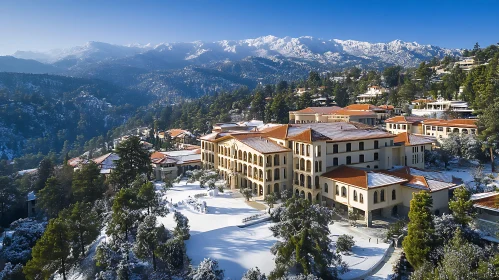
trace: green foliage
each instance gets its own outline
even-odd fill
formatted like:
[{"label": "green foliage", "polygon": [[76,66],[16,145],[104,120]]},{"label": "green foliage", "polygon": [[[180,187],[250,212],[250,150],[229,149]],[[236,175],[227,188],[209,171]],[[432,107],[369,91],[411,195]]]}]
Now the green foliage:
[{"label": "green foliage", "polygon": [[155,255],[159,258],[166,271],[173,275],[180,274],[184,270],[188,263],[188,259],[184,242],[181,238],[172,238],[159,245],[155,251]]},{"label": "green foliage", "polygon": [[46,185],[42,190],[38,193],[37,198],[40,208],[46,212],[49,217],[56,217],[60,211],[69,206],[70,202],[70,188],[59,179],[55,177],[52,177],[47,180]]},{"label": "green foliage", "polygon": [[286,203],[286,207],[282,212],[280,216],[280,221],[270,228],[274,236],[283,241],[277,242],[271,250],[275,257],[276,268],[270,274],[269,279],[278,279],[284,276],[291,270],[306,274],[313,274],[328,279],[336,276],[336,266],[340,264],[341,258],[332,251],[329,246],[331,242],[329,235],[330,234],[328,226],[333,220],[332,212],[328,209],[317,205],[312,206],[307,200],[295,197],[292,197]]},{"label": "green foliage", "polygon": [[31,280],[40,279],[49,279],[54,272],[59,272],[66,280],[66,273],[69,265],[68,260],[70,253],[70,244],[71,240],[67,224],[60,218],[55,218],[50,220],[45,232],[41,238],[32,249],[32,258],[26,265],[23,270],[27,279]]},{"label": "green foliage", "polygon": [[142,185],[138,191],[137,199],[142,206],[147,209],[147,214],[150,215],[154,214],[155,215],[164,216],[168,214],[168,210],[164,204],[160,201],[161,199],[155,191],[154,186],[152,182],[147,182]]},{"label": "green foliage", "polygon": [[351,251],[352,248],[355,244],[355,240],[354,242],[353,236],[344,234],[339,236],[336,242],[336,250],[339,252],[347,252]]},{"label": "green foliage", "polygon": [[390,223],[388,230],[386,233],[386,240],[390,240],[395,237],[397,237],[403,234],[404,231],[403,230],[405,226],[405,222],[401,220],[399,220],[394,223]]},{"label": "green foliage", "polygon": [[463,185],[461,187],[454,189],[454,195],[453,199],[449,203],[449,208],[452,212],[452,214],[457,222],[463,226],[467,226],[472,221],[474,214],[474,210],[473,201],[470,200],[471,194]]},{"label": "green foliage", "polygon": [[[6,222],[10,222],[8,215],[11,210],[17,205],[22,198],[19,191],[11,178],[6,176],[0,176],[0,220],[3,225]],[[24,204],[24,201],[21,202]]]},{"label": "green foliage", "polygon": [[156,227],[156,216],[146,216],[143,221],[138,228],[134,251],[137,257],[141,259],[147,259],[151,257],[153,262],[153,269],[156,270],[156,255],[155,251],[161,243],[167,239],[167,234],[166,229],[162,226]]},{"label": "green foliage", "polygon": [[245,197],[246,201],[250,201],[250,200],[252,197],[253,196],[252,191],[250,188],[241,188],[240,190],[241,194]]},{"label": "green foliage", "polygon": [[143,149],[139,138],[134,136],[120,143],[116,149],[116,152],[120,158],[115,163],[116,166],[111,175],[110,180],[113,185],[117,188],[127,187],[140,175],[144,174],[148,176],[151,172],[151,167],[149,153]]},{"label": "green foliage", "polygon": [[189,234],[190,227],[188,223],[189,222],[188,218],[184,216],[184,215],[177,211],[174,213],[174,217],[176,224],[176,226],[174,230],[174,236],[183,240],[188,240],[190,237],[190,232]]},{"label": "green foliage", "polygon": [[35,191],[38,191],[44,188],[46,183],[47,179],[53,175],[54,170],[54,166],[53,162],[49,159],[48,158],[44,158],[39,164],[38,166],[37,175],[38,176],[37,180],[35,184]]},{"label": "green foliage", "polygon": [[420,267],[427,259],[432,248],[434,227],[431,213],[432,199],[428,192],[422,191],[418,193],[413,193],[413,197],[410,203],[408,230],[408,234],[403,241],[403,248],[408,260],[413,267],[416,268]]},{"label": "green foliage", "polygon": [[268,194],[266,194],[264,200],[268,205],[269,207],[269,214],[271,209],[273,208],[275,203],[276,203],[277,199],[276,195],[272,193]]},{"label": "green foliage", "polygon": [[124,242],[128,241],[129,235],[132,229],[136,228],[138,221],[142,220],[142,215],[140,211],[141,205],[137,199],[137,195],[135,190],[131,188],[122,189],[115,195],[112,207],[112,215],[111,220],[108,226],[107,234],[113,236],[114,239]]},{"label": "green foliage", "polygon": [[87,202],[93,202],[101,198],[106,189],[104,182],[104,177],[100,174],[100,170],[96,163],[90,162],[89,164],[85,164],[79,170],[75,171],[73,179],[72,188],[73,194],[76,201]]},{"label": "green foliage", "polygon": [[92,243],[99,235],[102,226],[102,222],[100,217],[92,207],[90,203],[77,202],[70,207],[62,211],[59,216],[67,225],[68,233],[71,240],[72,255],[77,258],[85,254],[85,246]]}]

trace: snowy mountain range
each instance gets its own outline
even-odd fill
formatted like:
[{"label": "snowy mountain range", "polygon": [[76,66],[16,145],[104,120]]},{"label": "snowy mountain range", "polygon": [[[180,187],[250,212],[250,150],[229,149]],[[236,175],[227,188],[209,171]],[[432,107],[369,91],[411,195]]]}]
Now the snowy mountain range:
[{"label": "snowy mountain range", "polygon": [[176,61],[184,61],[188,64],[198,64],[229,60],[239,60],[249,57],[260,57],[270,59],[294,59],[317,62],[324,64],[341,65],[352,61],[367,62],[378,62],[408,66],[415,66],[423,60],[427,60],[433,57],[442,57],[446,55],[460,55],[460,50],[442,48],[430,45],[421,45],[415,42],[404,42],[400,40],[396,40],[386,43],[373,43],[350,40],[343,40],[333,39],[327,40],[306,36],[295,38],[287,37],[281,38],[273,36],[264,36],[255,39],[209,42],[175,43],[163,43],[155,45],[141,45],[137,44],[124,46],[98,42],[89,42],[85,45],[66,49],[53,50],[45,52],[18,51],[12,55],[17,58],[36,60],[40,62],[51,64],[66,60],[74,60],[92,62],[99,62],[129,58],[139,55],[146,55],[163,56]]}]

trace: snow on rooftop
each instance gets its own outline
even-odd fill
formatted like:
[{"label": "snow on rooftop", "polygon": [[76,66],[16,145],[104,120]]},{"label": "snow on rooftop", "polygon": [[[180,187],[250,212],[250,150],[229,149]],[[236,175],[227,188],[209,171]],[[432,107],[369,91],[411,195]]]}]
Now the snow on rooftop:
[{"label": "snow on rooftop", "polygon": [[32,191],[28,193],[27,197],[27,201],[32,201],[36,199],[36,195],[35,195],[34,191]]},{"label": "snow on rooftop", "polygon": [[381,186],[390,185],[405,182],[406,180],[402,178],[381,173],[369,172],[367,174],[367,184],[368,188],[371,188]]},{"label": "snow on rooftop", "polygon": [[18,171],[19,176],[20,175],[23,175],[27,173],[30,174],[28,173],[33,173],[37,171],[37,169],[35,168],[33,169],[29,169]]},{"label": "snow on rooftop", "polygon": [[272,153],[283,152],[288,151],[288,149],[272,141],[265,138],[259,137],[250,137],[252,138],[248,138],[239,140],[241,142],[258,151],[262,153]]},{"label": "snow on rooftop", "polygon": [[488,197],[497,195],[499,193],[497,192],[486,192],[484,193],[480,193],[472,194],[470,200],[476,200]]}]

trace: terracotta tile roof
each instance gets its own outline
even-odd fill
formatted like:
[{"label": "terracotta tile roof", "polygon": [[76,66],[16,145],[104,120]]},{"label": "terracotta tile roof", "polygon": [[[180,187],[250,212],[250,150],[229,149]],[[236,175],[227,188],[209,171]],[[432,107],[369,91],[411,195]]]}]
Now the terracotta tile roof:
[{"label": "terracotta tile roof", "polygon": [[490,209],[499,210],[499,193],[497,193],[492,195],[484,197],[474,200],[474,202],[475,206],[480,207],[488,208]]},{"label": "terracotta tile roof", "polygon": [[366,171],[348,166],[343,165],[322,175],[322,177],[331,179],[351,185],[366,189],[370,188],[374,188],[408,182],[405,178],[379,172]]},{"label": "terracotta tile roof", "polygon": [[446,127],[454,127],[473,128],[477,129],[477,121],[479,120],[473,119],[456,119],[450,120],[432,119],[428,119],[424,121],[423,122],[424,125],[441,126]]},{"label": "terracotta tile roof", "polygon": [[371,104],[353,104],[346,106],[344,109],[360,111],[368,111],[373,110],[380,109],[380,108]]},{"label": "terracotta tile roof", "polygon": [[286,123],[285,125],[281,125],[273,127],[266,128],[261,131],[263,133],[268,137],[282,139],[286,139],[288,135],[288,127],[289,127]]},{"label": "terracotta tile roof", "polygon": [[330,114],[336,111],[341,109],[341,107],[335,106],[332,106],[328,107],[308,107],[304,109],[298,111],[290,112],[292,113],[311,114]]},{"label": "terracotta tile roof", "polygon": [[165,157],[166,157],[166,155],[160,152],[156,151],[157,152],[152,153],[150,157],[151,160],[156,159],[161,159]]},{"label": "terracotta tile roof", "polygon": [[314,141],[321,141],[330,140],[330,138],[310,128],[309,128],[307,129],[306,129],[302,132],[293,136],[288,138],[290,140],[304,142],[310,143]]},{"label": "terracotta tile roof", "polygon": [[425,136],[420,136],[412,134],[405,132],[396,135],[394,139],[394,143],[402,143],[406,146],[432,144],[436,142],[436,138],[430,139],[429,137]]},{"label": "terracotta tile roof", "polygon": [[188,132],[186,130],[178,129],[171,129],[167,131],[170,135],[170,136],[174,138],[183,133],[184,133]]},{"label": "terracotta tile roof", "polygon": [[384,109],[389,110],[393,110],[395,107],[392,105],[382,105],[378,107]]},{"label": "terracotta tile roof", "polygon": [[385,119],[385,123],[394,123],[413,124],[418,124],[425,120],[426,120],[426,118],[420,117],[409,117],[401,116],[398,116],[390,118],[386,120]]}]

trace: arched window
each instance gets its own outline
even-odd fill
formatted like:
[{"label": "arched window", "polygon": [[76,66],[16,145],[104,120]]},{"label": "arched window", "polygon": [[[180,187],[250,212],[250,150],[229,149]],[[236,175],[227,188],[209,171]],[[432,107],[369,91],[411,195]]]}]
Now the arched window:
[{"label": "arched window", "polygon": [[328,185],[326,182],[324,185],[324,192],[327,193],[328,193]]},{"label": "arched window", "polygon": [[258,157],[255,153],[253,156],[253,164],[256,164],[254,165],[258,164],[257,159]]},{"label": "arched window", "polygon": [[392,200],[396,200],[396,190],[392,190]]},{"label": "arched window", "polygon": [[363,200],[363,196],[362,192],[359,196],[359,199],[360,203],[363,203],[364,199]]},{"label": "arched window", "polygon": [[315,187],[316,189],[320,189],[319,178],[319,176],[315,176]]},{"label": "arched window", "polygon": [[383,202],[385,201],[385,191],[383,190],[381,190],[380,195],[380,201]]},{"label": "arched window", "polygon": [[260,156],[259,159],[259,166],[263,166],[263,160],[264,162],[263,156]]},{"label": "arched window", "polygon": [[283,155],[283,163],[285,166],[286,162],[286,157],[287,156]]},{"label": "arched window", "polygon": [[341,193],[342,197],[346,197],[347,195],[346,187],[344,185],[341,189]]},{"label": "arched window", "polygon": [[378,193],[376,190],[374,193],[374,203],[378,203]]},{"label": "arched window", "polygon": [[252,161],[252,157],[253,159],[252,153],[248,153],[248,157],[247,162],[251,163]]},{"label": "arched window", "polygon": [[305,161],[302,157],[302,159],[300,159],[300,170],[304,171],[305,169]]},{"label": "arched window", "polygon": [[309,160],[307,160],[306,165],[306,171],[311,172],[311,161]]},{"label": "arched window", "polygon": [[300,174],[300,186],[304,187],[305,179],[304,175],[302,174]]},{"label": "arched window", "polygon": [[274,155],[274,166],[276,166],[280,165],[279,155]]},{"label": "arched window", "polygon": [[356,201],[358,200],[357,193],[357,192],[355,189],[353,192],[353,200]]},{"label": "arched window", "polygon": [[307,188],[312,189],[312,180],[311,176],[307,176]]}]

